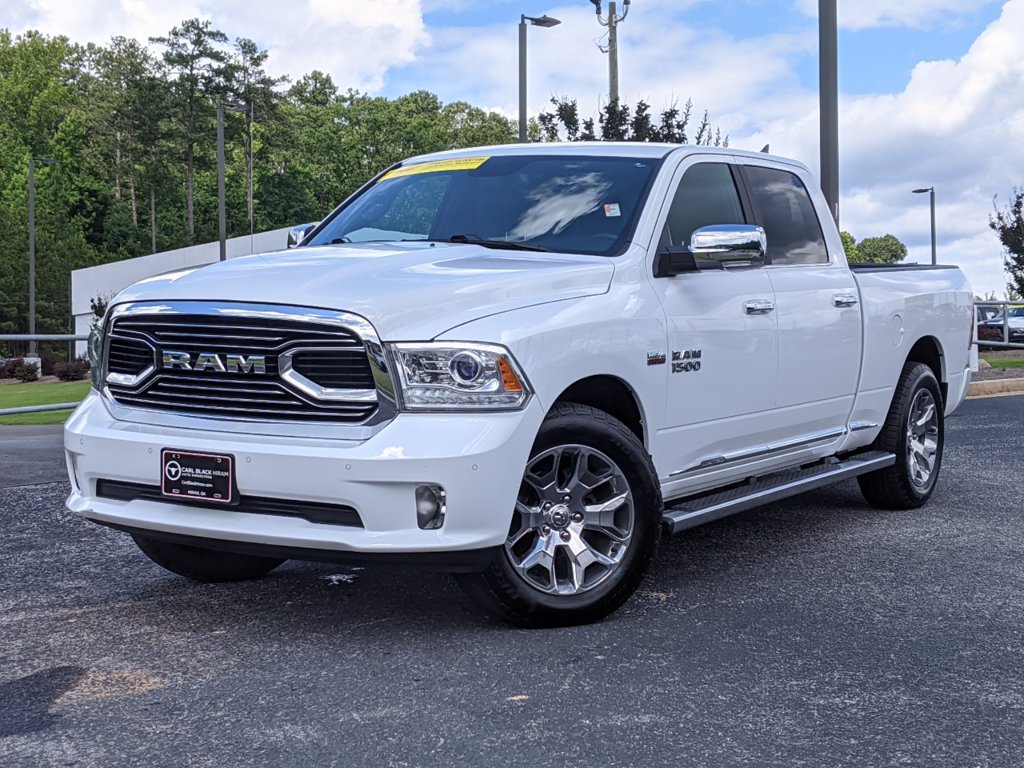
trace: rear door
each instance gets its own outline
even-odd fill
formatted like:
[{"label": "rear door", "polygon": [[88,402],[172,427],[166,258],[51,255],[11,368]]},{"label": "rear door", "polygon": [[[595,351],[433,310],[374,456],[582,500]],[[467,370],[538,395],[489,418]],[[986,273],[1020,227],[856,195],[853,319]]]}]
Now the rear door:
[{"label": "rear door", "polygon": [[765,270],[775,294],[779,339],[779,365],[776,404],[780,411],[778,422],[779,438],[794,443],[827,445],[844,436],[857,387],[861,362],[862,330],[858,287],[843,258],[830,258],[819,214],[802,176],[794,167],[766,162],[744,164],[741,169],[756,219],[766,232],[768,265]]}]

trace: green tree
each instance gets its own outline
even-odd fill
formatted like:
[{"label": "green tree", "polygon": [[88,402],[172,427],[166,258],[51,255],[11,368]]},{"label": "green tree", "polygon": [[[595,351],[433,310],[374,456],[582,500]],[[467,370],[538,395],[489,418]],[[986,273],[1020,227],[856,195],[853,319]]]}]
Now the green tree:
[{"label": "green tree", "polygon": [[229,40],[225,33],[212,27],[211,21],[192,18],[174,27],[167,36],[150,38],[150,42],[164,46],[162,61],[173,77],[171,84],[174,121],[178,130],[178,138],[183,143],[186,166],[186,225],[190,241],[195,239],[194,205],[196,145],[202,135],[206,134],[214,112],[214,101],[227,95],[230,73],[229,56],[222,46]]},{"label": "green tree", "polygon": [[883,236],[864,238],[856,244],[857,260],[861,263],[886,264],[894,264],[906,258],[908,252],[906,246],[897,238],[889,233]]},{"label": "green tree", "polygon": [[689,134],[694,103],[688,99],[682,110],[674,105],[662,111],[656,121],[650,116],[650,106],[641,99],[632,110],[626,103],[616,101],[605,104],[599,112],[596,131],[594,118],[580,119],[577,101],[563,96],[550,99],[554,109],[551,113],[541,113],[537,118],[543,140],[591,141],[595,140],[614,141],[663,142],[681,144],[692,144],[728,147],[728,135],[723,136],[720,129],[712,127],[709,113],[705,111],[694,134]]},{"label": "green tree", "polygon": [[1024,188],[1014,187],[1010,203],[1004,208],[1000,208],[994,203],[995,210],[989,221],[990,228],[995,232],[1003,248],[1004,266],[1009,276],[1008,293],[1013,292],[1018,295],[1024,294]]},{"label": "green tree", "polygon": [[855,263],[859,261],[858,249],[855,238],[847,230],[840,233],[844,251],[848,263]]}]

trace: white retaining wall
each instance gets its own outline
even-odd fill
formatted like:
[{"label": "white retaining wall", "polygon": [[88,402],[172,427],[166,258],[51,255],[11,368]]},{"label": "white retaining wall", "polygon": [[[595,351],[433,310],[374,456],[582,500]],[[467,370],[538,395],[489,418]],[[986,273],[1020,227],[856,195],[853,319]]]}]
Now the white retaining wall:
[{"label": "white retaining wall", "polygon": [[[74,333],[87,334],[91,327],[93,318],[90,301],[98,295],[108,299],[126,287],[140,280],[166,273],[216,262],[219,258],[219,242],[207,243],[71,271],[71,312],[74,318]],[[289,227],[253,235],[227,239],[226,250],[228,258],[286,249]],[[76,342],[77,355],[86,352],[86,342]]]}]

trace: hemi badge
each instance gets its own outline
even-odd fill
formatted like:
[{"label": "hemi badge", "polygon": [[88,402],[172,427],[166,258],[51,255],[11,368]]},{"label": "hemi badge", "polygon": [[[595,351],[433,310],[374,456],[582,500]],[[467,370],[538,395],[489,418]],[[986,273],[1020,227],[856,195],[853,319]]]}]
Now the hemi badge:
[{"label": "hemi badge", "polygon": [[647,366],[661,365],[665,364],[667,360],[666,354],[661,352],[650,352],[647,356]]}]

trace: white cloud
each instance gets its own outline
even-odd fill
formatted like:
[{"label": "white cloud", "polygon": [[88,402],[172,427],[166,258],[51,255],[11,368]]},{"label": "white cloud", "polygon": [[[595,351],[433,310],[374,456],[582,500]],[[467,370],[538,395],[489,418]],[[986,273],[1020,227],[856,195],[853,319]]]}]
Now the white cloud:
[{"label": "white cloud", "polygon": [[978,292],[994,290],[1001,294],[1005,285],[999,243],[987,226],[994,194],[1005,200],[1012,186],[1024,182],[1024,106],[1017,93],[1024,76],[1024,53],[1019,44],[1019,31],[1024,28],[1024,0],[1011,0],[1004,5],[1001,16],[982,33],[963,57],[956,61],[924,62],[917,65],[905,90],[895,95],[858,97],[841,101],[841,175],[845,191],[843,225],[865,234],[878,232],[879,225],[889,226],[911,246],[911,257],[923,261],[930,259],[930,228],[927,197],[910,195],[912,188],[936,186],[940,260],[962,265]]},{"label": "white cloud", "polygon": [[332,0],[298,0],[285,7],[271,0],[179,0],[174,3],[146,0],[22,0],[15,5],[9,25],[14,33],[34,28],[51,35],[66,35],[77,42],[105,43],[116,34],[146,41],[148,37],[165,35],[175,25],[190,17],[207,18],[232,37],[250,37],[269,51],[268,68],[272,73],[299,76],[316,68],[330,73],[342,89],[350,87],[365,90],[379,89],[389,68],[412,61],[417,49],[428,42],[420,0],[377,0],[359,5],[358,13],[353,13],[351,3]]}]

